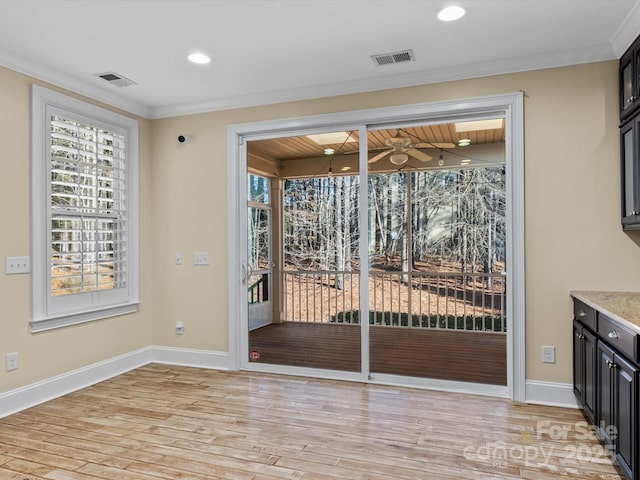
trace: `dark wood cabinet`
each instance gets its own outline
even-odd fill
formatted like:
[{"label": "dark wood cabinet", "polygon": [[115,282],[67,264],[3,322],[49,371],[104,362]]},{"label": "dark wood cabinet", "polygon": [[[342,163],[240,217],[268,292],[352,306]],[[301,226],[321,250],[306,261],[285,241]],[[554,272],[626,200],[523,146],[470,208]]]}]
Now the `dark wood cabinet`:
[{"label": "dark wood cabinet", "polygon": [[597,406],[597,426],[599,435],[607,445],[615,445],[616,432],[614,430],[615,421],[614,416],[613,389],[613,372],[610,366],[614,360],[614,353],[612,349],[602,342],[598,342],[597,349],[597,389],[598,393]]},{"label": "dark wood cabinet", "polygon": [[635,112],[640,105],[640,39],[637,39],[621,58],[619,64],[619,87],[620,117],[622,119],[627,118]]},{"label": "dark wood cabinet", "polygon": [[613,391],[614,403],[614,424],[617,429],[616,448],[617,460],[620,466],[630,478],[637,478],[638,474],[638,430],[637,426],[638,388],[638,369],[622,357],[614,354],[614,363],[611,367],[614,373],[614,387]]},{"label": "dark wood cabinet", "polygon": [[640,480],[639,463],[640,459],[639,444],[640,425],[638,415],[638,408],[640,357],[640,348],[638,344],[638,333],[627,325],[622,324],[609,315],[586,305],[574,298],[573,345],[574,394],[585,415],[596,427],[599,437],[615,457],[622,471],[632,480]]},{"label": "dark wood cabinet", "polygon": [[598,393],[597,424],[598,432],[604,442],[613,448],[619,465],[629,478],[636,479],[638,455],[637,446],[637,416],[638,398],[637,387],[638,369],[631,363],[603,342],[599,341],[597,346],[598,358],[598,380],[597,387]]},{"label": "dark wood cabinet", "polygon": [[621,58],[619,64],[620,135],[621,183],[622,225],[623,230],[631,230],[640,229],[640,127],[640,36]]},{"label": "dark wood cabinet", "polygon": [[640,116],[635,116],[623,125],[620,130],[621,187],[622,223],[623,229],[628,230],[640,229],[640,141],[639,137],[640,131]]},{"label": "dark wood cabinet", "polygon": [[596,402],[597,362],[596,337],[578,321],[574,320],[574,333],[573,342],[574,364],[574,393],[585,414],[594,425],[596,422]]}]

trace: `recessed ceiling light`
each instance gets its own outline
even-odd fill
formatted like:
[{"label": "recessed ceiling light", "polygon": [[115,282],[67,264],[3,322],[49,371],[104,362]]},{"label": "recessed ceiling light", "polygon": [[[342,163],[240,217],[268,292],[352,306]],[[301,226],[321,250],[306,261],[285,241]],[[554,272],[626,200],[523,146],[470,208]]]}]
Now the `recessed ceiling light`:
[{"label": "recessed ceiling light", "polygon": [[327,155],[334,155],[335,153],[335,149],[331,148],[325,148],[324,150],[324,154]]},{"label": "recessed ceiling light", "polygon": [[188,56],[188,60],[193,63],[200,64],[207,64],[211,61],[210,57],[202,53],[193,53]]},{"label": "recessed ceiling light", "polygon": [[471,144],[471,140],[466,138],[464,139],[460,139],[458,142],[458,146],[462,147],[467,146],[468,146]]},{"label": "recessed ceiling light", "polygon": [[456,6],[449,6],[439,11],[437,16],[439,20],[448,22],[457,20],[464,16],[466,12],[462,7]]}]

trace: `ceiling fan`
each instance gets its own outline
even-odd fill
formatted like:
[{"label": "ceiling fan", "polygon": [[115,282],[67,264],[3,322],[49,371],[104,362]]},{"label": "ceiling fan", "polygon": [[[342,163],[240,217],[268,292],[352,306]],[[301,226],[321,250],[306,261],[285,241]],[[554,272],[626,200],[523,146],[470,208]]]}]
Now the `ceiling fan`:
[{"label": "ceiling fan", "polygon": [[388,155],[390,155],[389,161],[396,165],[402,165],[408,161],[409,157],[412,157],[423,162],[427,162],[433,159],[433,157],[417,149],[418,147],[427,148],[433,148],[433,144],[413,144],[409,137],[400,135],[396,132],[395,136],[389,138],[384,142],[389,148],[379,153],[368,160],[369,164],[376,162]]}]

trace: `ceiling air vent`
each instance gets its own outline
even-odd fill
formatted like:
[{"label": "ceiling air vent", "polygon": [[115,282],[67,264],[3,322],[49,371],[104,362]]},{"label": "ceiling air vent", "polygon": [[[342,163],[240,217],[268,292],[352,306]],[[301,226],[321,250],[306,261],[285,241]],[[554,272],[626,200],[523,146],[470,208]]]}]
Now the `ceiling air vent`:
[{"label": "ceiling air vent", "polygon": [[114,72],[107,72],[105,73],[99,73],[94,75],[105,80],[110,83],[119,87],[124,87],[134,85],[137,83],[125,77]]},{"label": "ceiling air vent", "polygon": [[415,61],[415,57],[412,49],[407,49],[409,50],[405,50],[391,53],[374,55],[371,56],[372,59],[377,66],[393,64],[406,62]]}]

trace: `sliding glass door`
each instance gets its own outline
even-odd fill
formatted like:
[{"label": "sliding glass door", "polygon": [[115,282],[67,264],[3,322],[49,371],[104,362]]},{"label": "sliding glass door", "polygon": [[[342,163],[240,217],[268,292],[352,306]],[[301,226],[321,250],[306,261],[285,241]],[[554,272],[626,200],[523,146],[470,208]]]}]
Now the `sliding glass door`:
[{"label": "sliding glass door", "polygon": [[[353,146],[356,135],[342,132],[331,132],[319,138],[309,135],[248,142],[249,230],[250,273],[248,289],[249,319],[248,360],[254,364],[273,365],[353,372],[361,372],[359,277],[359,177],[350,173],[345,162],[357,161],[357,143]],[[262,189],[271,192],[271,202],[251,198],[253,185],[271,185]],[[349,150],[344,150],[340,162],[334,162],[334,156],[324,155],[324,148],[336,150],[347,143]],[[264,298],[272,287],[280,294]],[[315,156],[305,155],[306,150],[320,153]],[[328,135],[339,140],[322,140]]]},{"label": "sliding glass door", "polygon": [[[254,370],[322,376],[442,387],[505,395],[515,367],[521,376],[525,356],[513,346],[523,344],[523,301],[514,304],[513,295],[522,297],[522,252],[517,256],[515,280],[506,274],[513,257],[509,249],[522,243],[509,237],[509,225],[522,209],[521,197],[516,209],[508,205],[512,194],[521,191],[508,184],[515,177],[521,182],[521,151],[518,155],[517,173],[510,172],[508,136],[514,124],[504,112],[519,106],[520,100],[507,97],[503,113],[490,100],[477,102],[490,113],[458,114],[455,121],[416,120],[414,108],[398,109],[414,115],[411,121],[383,123],[370,122],[369,127],[297,130],[288,135],[285,129],[246,136],[240,144],[245,153],[245,231],[247,259],[243,274],[244,324],[239,328],[241,343],[240,367]],[[269,198],[254,198],[251,189],[259,177]],[[387,114],[375,111],[368,119],[384,119]],[[513,398],[523,398],[522,382]],[[510,367],[508,351],[518,362]],[[518,224],[518,238],[522,239],[522,225]]]},{"label": "sliding glass door", "polygon": [[507,369],[505,299],[506,235],[505,214],[505,167],[497,148],[490,157],[473,147],[463,149],[454,145],[437,145],[424,133],[434,127],[398,129],[394,142],[425,146],[420,150],[431,157],[393,159],[402,163],[394,169],[373,163],[368,177],[369,247],[370,372],[374,376],[378,374],[500,385],[507,385]]}]

